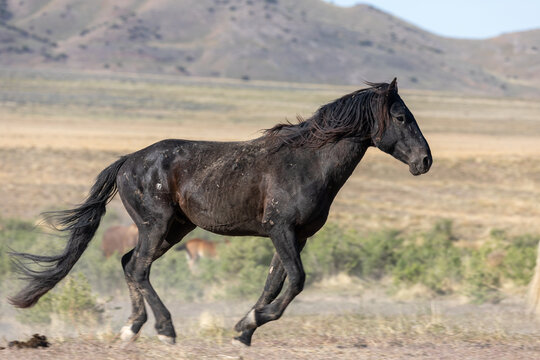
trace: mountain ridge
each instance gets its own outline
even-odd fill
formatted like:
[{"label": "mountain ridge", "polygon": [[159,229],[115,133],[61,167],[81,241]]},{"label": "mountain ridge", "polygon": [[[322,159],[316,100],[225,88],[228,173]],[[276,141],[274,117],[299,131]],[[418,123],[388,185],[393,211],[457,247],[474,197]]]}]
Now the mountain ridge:
[{"label": "mountain ridge", "polygon": [[540,96],[540,29],[506,34],[483,40],[454,39],[435,35],[369,5],[360,4],[346,9],[318,0],[133,0],[90,2],[79,0],[22,1],[2,0],[0,4],[0,65],[5,68],[35,67],[40,68],[99,69],[109,71],[169,74],[173,76],[200,76],[339,84],[358,84],[365,80],[386,81],[397,75],[402,86],[415,89],[438,90],[510,96]]}]

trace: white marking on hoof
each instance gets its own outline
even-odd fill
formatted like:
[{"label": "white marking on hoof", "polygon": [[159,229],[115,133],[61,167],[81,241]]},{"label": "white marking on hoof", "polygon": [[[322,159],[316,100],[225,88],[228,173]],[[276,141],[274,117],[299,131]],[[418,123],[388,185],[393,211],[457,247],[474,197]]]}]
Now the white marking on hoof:
[{"label": "white marking on hoof", "polygon": [[136,334],[132,331],[131,326],[132,325],[125,325],[127,326],[123,326],[120,333],[120,339],[123,341],[128,341],[132,340],[135,336]]},{"label": "white marking on hoof", "polygon": [[248,324],[255,327],[257,326],[255,314],[255,309],[252,309],[248,315],[246,316],[246,320],[250,321],[249,322]]},{"label": "white marking on hoof", "polygon": [[231,340],[231,344],[236,347],[240,347],[245,348],[249,347],[249,346],[245,344],[239,340],[238,340],[234,338]]},{"label": "white marking on hoof", "polygon": [[163,335],[159,335],[158,333],[158,339],[162,342],[166,344],[173,345],[175,344],[175,339],[176,338]]}]

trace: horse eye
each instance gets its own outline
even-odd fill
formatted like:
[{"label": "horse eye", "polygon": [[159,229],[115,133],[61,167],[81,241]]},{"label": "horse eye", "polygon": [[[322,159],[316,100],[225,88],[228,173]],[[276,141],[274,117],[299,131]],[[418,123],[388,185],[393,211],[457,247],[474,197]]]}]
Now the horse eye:
[{"label": "horse eye", "polygon": [[396,117],[397,120],[401,122],[405,122],[405,117],[404,115],[400,115]]}]

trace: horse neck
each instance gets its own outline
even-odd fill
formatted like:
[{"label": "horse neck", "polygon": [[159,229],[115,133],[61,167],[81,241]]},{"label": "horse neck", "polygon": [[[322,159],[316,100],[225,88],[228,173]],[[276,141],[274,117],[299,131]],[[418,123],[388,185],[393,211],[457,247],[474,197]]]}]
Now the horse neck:
[{"label": "horse neck", "polygon": [[369,145],[367,141],[360,141],[349,138],[348,139],[344,139],[332,144],[327,145],[320,149],[320,160],[322,171],[328,185],[329,189],[333,189],[336,193],[350,176],[364,155]]}]

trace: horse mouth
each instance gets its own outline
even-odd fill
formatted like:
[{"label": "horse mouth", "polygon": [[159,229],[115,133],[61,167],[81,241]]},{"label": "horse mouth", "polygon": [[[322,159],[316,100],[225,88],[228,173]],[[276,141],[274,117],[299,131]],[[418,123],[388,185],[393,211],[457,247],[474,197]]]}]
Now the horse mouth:
[{"label": "horse mouth", "polygon": [[409,169],[412,175],[417,176],[428,172],[431,167],[432,163],[432,158],[430,154],[429,154],[422,156],[418,161],[414,161],[409,163]]},{"label": "horse mouth", "polygon": [[425,171],[423,172],[419,170],[414,166],[410,166],[409,169],[410,173],[415,176],[418,176],[424,173],[425,173]]},{"label": "horse mouth", "polygon": [[414,164],[410,164],[409,166],[409,170],[412,175],[417,176],[424,174],[428,172],[430,168],[430,166],[421,166],[423,165],[418,166]]}]

